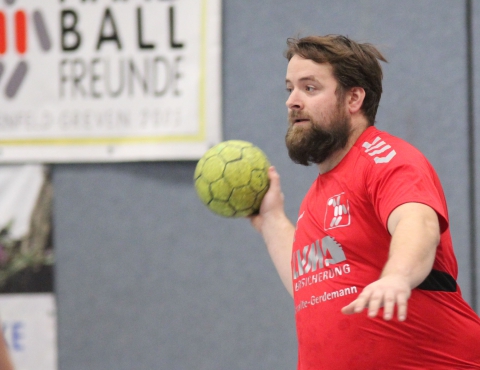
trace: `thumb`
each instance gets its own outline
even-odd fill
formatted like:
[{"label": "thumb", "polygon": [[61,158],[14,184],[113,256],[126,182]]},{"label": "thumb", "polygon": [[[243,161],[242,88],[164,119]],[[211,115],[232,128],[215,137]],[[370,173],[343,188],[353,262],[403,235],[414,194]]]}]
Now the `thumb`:
[{"label": "thumb", "polygon": [[352,302],[346,306],[344,306],[341,310],[342,313],[347,315],[354,314],[355,312],[355,305],[356,301],[354,301]]},{"label": "thumb", "polygon": [[280,192],[280,176],[276,170],[274,166],[270,166],[268,170],[268,176],[270,181],[270,185],[269,185],[272,190]]}]

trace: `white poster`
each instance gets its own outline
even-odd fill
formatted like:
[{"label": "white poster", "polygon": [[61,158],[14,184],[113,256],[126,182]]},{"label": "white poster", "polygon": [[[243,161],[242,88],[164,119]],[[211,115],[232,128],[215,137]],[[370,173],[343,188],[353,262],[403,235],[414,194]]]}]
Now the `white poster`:
[{"label": "white poster", "polygon": [[[40,164],[26,164],[22,165],[0,165],[0,320],[9,355],[17,370],[57,370],[56,311],[54,288],[54,255],[52,239],[52,220],[51,215],[53,192],[50,174],[48,167]],[[5,363],[0,360],[0,369],[4,369]]]},{"label": "white poster", "polygon": [[221,0],[0,0],[3,4],[0,10],[0,162],[71,162],[199,159],[207,149],[221,140],[220,64]]},{"label": "white poster", "polygon": [[40,293],[36,294],[0,295],[0,315],[2,322],[2,327],[3,335],[6,341],[11,358],[16,370],[56,370],[58,366],[57,361],[57,331],[55,298],[53,293]]}]

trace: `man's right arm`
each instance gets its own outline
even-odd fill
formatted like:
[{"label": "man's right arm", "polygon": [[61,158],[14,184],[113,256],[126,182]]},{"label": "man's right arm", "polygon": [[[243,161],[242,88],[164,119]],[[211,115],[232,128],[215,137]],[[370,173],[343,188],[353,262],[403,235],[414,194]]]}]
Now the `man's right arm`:
[{"label": "man's right arm", "polygon": [[13,366],[7,346],[5,341],[2,335],[0,335],[0,370],[14,370],[14,366]]},{"label": "man's right arm", "polygon": [[250,217],[253,227],[262,235],[267,247],[267,249],[284,285],[289,293],[293,296],[291,261],[291,256],[295,227],[286,216],[284,210],[284,197],[280,185],[280,178],[274,167],[270,167],[269,172],[270,186],[263,200],[258,214]]}]

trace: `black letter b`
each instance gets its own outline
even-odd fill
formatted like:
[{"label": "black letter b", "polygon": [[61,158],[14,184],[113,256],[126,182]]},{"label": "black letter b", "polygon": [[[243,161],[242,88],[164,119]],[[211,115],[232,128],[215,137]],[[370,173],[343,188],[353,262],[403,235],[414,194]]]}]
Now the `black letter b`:
[{"label": "black letter b", "polygon": [[[81,36],[79,32],[75,28],[77,24],[78,18],[77,13],[73,10],[62,10],[61,15],[61,42],[63,51],[74,51],[80,46],[81,42]],[[67,26],[66,22],[67,17],[71,20]],[[67,42],[67,37],[70,42]]]}]

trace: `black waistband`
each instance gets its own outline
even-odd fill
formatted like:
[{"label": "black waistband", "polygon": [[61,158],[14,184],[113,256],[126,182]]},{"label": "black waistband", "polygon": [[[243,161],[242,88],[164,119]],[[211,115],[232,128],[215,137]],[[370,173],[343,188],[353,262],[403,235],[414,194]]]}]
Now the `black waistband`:
[{"label": "black waistband", "polygon": [[416,288],[429,291],[431,291],[456,292],[457,288],[457,284],[454,278],[448,273],[432,269],[432,270],[425,280]]}]

